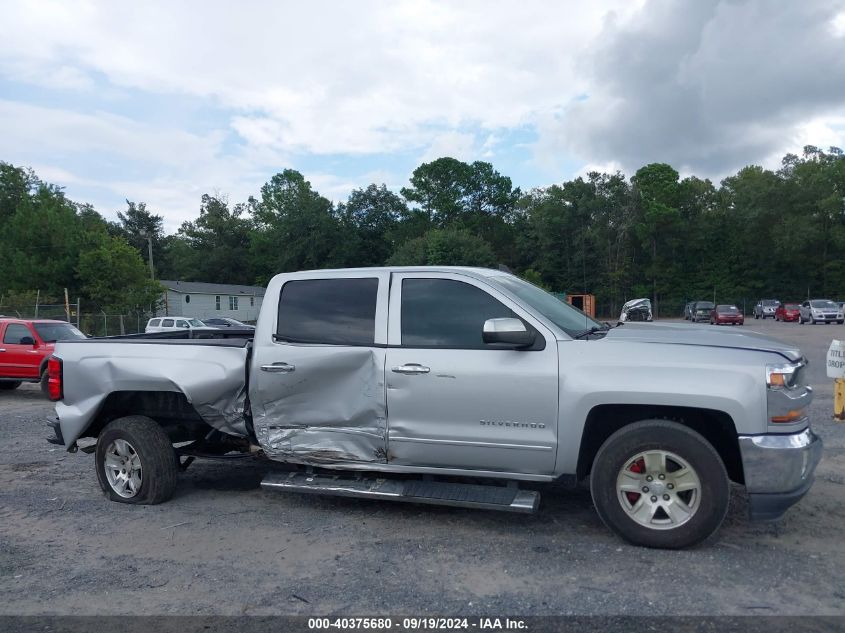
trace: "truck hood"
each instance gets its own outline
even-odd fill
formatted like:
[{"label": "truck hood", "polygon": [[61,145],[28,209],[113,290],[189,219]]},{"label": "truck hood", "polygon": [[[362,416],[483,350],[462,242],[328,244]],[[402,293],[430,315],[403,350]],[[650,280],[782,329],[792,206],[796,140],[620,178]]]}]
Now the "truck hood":
[{"label": "truck hood", "polygon": [[802,354],[797,347],[755,332],[747,330],[742,331],[718,329],[714,326],[697,327],[693,325],[669,323],[640,323],[628,322],[623,325],[610,329],[605,340],[634,341],[640,342],[727,348],[776,353],[793,362],[801,360]]}]

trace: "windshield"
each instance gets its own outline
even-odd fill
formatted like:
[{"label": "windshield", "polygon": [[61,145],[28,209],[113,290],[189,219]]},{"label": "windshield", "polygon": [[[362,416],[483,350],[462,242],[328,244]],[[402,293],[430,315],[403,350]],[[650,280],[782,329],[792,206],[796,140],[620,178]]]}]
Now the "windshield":
[{"label": "windshield", "polygon": [[720,305],[715,309],[720,313],[735,314],[739,312],[738,308],[736,306],[728,305]]},{"label": "windshield", "polygon": [[188,322],[193,327],[204,327],[205,325],[203,322],[198,319],[194,318],[193,319],[189,319]]},{"label": "windshield", "polygon": [[69,324],[63,323],[34,323],[33,326],[42,340],[46,343],[65,340],[86,339],[85,335],[75,327]]},{"label": "windshield", "polygon": [[699,310],[711,310],[714,308],[714,304],[711,302],[698,302],[696,305],[696,309]]},{"label": "windshield", "polygon": [[576,308],[558,299],[549,293],[529,283],[512,276],[501,275],[488,278],[491,282],[511,292],[570,336],[574,336],[593,327],[604,328],[603,324],[588,316]]},{"label": "windshield", "polygon": [[814,300],[810,302],[813,308],[830,309],[838,309],[838,304],[837,304],[830,300]]},{"label": "windshield", "polygon": [[776,300],[762,300],[762,302],[761,302],[763,306],[776,306],[780,305],[780,302]]},{"label": "windshield", "polygon": [[787,304],[783,307],[786,309],[792,310],[796,310],[799,309],[799,305],[790,303],[791,304]]}]

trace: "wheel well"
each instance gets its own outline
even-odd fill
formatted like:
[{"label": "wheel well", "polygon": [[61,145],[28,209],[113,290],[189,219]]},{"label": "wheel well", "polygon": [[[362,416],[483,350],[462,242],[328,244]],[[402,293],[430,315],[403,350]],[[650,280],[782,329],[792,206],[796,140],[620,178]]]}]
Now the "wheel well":
[{"label": "wheel well", "polygon": [[157,422],[165,431],[173,442],[189,441],[201,438],[207,434],[211,428],[201,417],[187,400],[183,393],[175,392],[120,391],[109,393],[95,419],[82,435],[86,437],[97,437],[105,426],[115,419],[132,415],[146,416]]},{"label": "wheel well", "polygon": [[593,461],[600,447],[615,432],[628,424],[647,419],[663,419],[673,421],[693,429],[709,441],[719,454],[732,481],[744,484],[744,475],[735,424],[730,416],[722,411],[685,407],[638,405],[600,405],[592,409],[588,415],[581,441],[577,470],[577,477],[580,481],[590,473]]}]

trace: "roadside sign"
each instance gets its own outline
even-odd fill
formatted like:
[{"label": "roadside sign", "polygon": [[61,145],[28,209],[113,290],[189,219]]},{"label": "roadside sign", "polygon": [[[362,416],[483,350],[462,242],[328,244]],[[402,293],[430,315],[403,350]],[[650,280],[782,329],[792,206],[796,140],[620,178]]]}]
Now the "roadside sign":
[{"label": "roadside sign", "polygon": [[845,378],[845,341],[833,340],[828,350],[826,364],[828,377],[841,379]]}]

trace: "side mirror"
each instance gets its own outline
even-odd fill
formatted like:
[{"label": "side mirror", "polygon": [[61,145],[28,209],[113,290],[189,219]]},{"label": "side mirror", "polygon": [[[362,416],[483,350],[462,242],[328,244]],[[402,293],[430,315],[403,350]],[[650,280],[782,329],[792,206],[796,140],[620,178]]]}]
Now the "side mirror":
[{"label": "side mirror", "polygon": [[534,342],[536,333],[528,330],[523,322],[517,318],[497,318],[486,320],[483,327],[483,340],[485,344],[504,344],[518,348],[531,346]]},{"label": "side mirror", "polygon": [[25,336],[20,339],[20,344],[23,345],[29,345],[33,346],[36,344],[34,339],[33,338],[29,336]]}]

